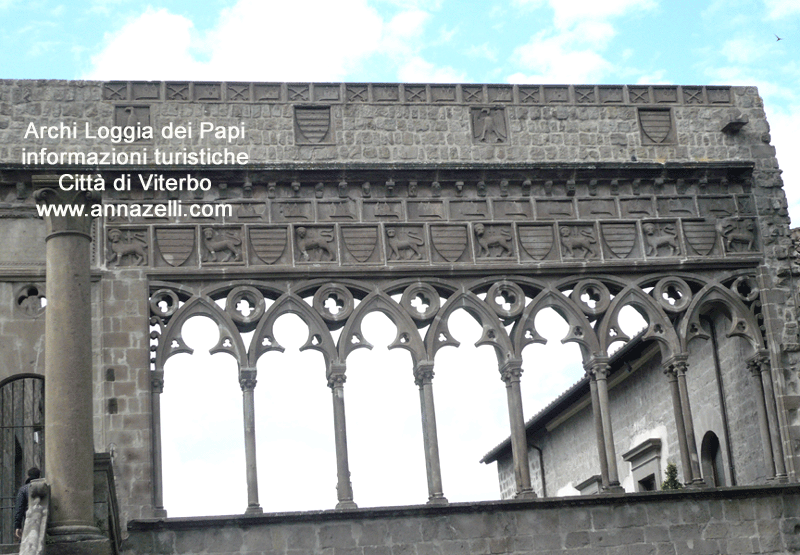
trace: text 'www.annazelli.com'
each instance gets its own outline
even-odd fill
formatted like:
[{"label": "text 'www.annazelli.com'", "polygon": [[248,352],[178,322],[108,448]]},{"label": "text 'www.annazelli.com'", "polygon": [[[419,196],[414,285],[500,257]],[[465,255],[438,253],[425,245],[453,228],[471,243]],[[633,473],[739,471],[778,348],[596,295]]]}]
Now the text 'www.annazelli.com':
[{"label": "text 'www.annazelli.com'", "polygon": [[184,203],[178,200],[170,200],[162,202],[142,203],[105,203],[88,206],[81,204],[36,204],[39,217],[76,217],[89,216],[95,218],[179,218],[183,217],[202,218],[230,218],[233,214],[233,205],[224,203]]}]

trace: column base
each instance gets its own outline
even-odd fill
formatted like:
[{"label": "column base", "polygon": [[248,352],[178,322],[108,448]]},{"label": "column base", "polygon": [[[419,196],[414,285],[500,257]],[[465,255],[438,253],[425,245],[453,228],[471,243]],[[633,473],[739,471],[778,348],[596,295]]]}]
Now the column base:
[{"label": "column base", "polygon": [[48,555],[113,555],[113,551],[110,540],[106,537],[101,539],[67,541],[47,542],[45,550]]},{"label": "column base", "polygon": [[337,510],[341,510],[354,509],[358,508],[357,504],[354,501],[350,500],[346,500],[338,502],[335,508]]},{"label": "column base", "polygon": [[537,498],[537,494],[531,489],[527,489],[517,492],[515,495],[515,499],[533,499]]},{"label": "column base", "polygon": [[685,484],[686,488],[693,489],[698,489],[707,488],[708,484],[703,479],[699,478],[693,480],[690,482]]},{"label": "column base", "polygon": [[625,493],[624,488],[618,483],[614,483],[616,484],[611,484],[601,491],[602,494],[614,494]]},{"label": "column base", "polygon": [[450,502],[441,494],[429,497],[427,504],[430,505],[446,505]]},{"label": "column base", "polygon": [[248,506],[244,514],[247,515],[256,515],[263,514],[263,509],[259,506],[261,505],[250,505],[252,506]]},{"label": "column base", "polygon": [[767,478],[767,482],[770,483],[777,483],[781,484],[788,483],[788,476],[784,474],[780,474],[773,477]]},{"label": "column base", "polygon": [[63,525],[47,529],[46,551],[47,555],[112,555],[113,551],[110,541],[97,527],[81,525]]},{"label": "column base", "polygon": [[167,511],[163,508],[154,508],[152,512],[152,518],[167,518]]}]

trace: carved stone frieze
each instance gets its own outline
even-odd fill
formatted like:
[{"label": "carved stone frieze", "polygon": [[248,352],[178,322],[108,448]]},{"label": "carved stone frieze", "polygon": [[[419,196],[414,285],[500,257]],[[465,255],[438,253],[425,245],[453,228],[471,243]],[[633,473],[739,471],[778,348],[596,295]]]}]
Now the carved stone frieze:
[{"label": "carved stone frieze", "polygon": [[579,225],[565,225],[559,227],[559,234],[562,256],[566,260],[582,260],[599,258],[599,247],[595,231],[593,226]]},{"label": "carved stone frieze", "polygon": [[387,258],[389,262],[422,261],[428,259],[425,236],[424,230],[422,226],[399,226],[387,225],[385,229],[387,252]]},{"label": "carved stone frieze", "polygon": [[111,228],[106,232],[107,242],[107,247],[106,264],[110,267],[137,266],[145,266],[149,265],[149,258],[148,253],[149,245],[148,230],[141,228]]},{"label": "carved stone frieze", "polygon": [[295,259],[299,262],[303,263],[310,262],[316,263],[325,262],[335,262],[338,260],[337,251],[337,243],[334,228],[330,226],[295,226],[294,231]]},{"label": "carved stone frieze", "polygon": [[241,228],[202,227],[201,231],[202,257],[202,263],[238,263],[244,261],[243,250],[242,232]]}]

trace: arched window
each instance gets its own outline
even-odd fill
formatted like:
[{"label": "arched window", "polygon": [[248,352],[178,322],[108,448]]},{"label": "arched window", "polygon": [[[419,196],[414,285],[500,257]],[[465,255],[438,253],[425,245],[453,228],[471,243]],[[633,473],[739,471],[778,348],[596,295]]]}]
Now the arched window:
[{"label": "arched window", "polygon": [[13,543],[13,514],[17,490],[24,483],[27,469],[34,466],[43,469],[44,461],[44,380],[42,376],[33,374],[19,374],[0,382],[0,469],[2,473],[0,481],[0,544]]},{"label": "arched window", "polygon": [[726,485],[723,463],[722,452],[718,438],[714,432],[708,431],[703,438],[701,448],[701,458],[703,475],[706,482],[709,486],[717,487]]}]

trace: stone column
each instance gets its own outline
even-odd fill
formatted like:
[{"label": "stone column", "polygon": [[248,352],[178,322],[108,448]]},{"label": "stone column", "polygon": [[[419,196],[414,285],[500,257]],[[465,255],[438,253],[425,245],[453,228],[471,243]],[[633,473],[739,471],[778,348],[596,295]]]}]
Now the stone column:
[{"label": "stone column", "polygon": [[514,464],[517,491],[515,498],[532,498],[536,497],[531,481],[527,442],[521,395],[520,380],[522,372],[522,361],[518,359],[510,359],[500,368],[501,378],[506,383],[512,446],[512,453]]},{"label": "stone column", "polygon": [[765,472],[767,480],[774,480],[775,476],[775,467],[766,407],[761,372],[761,366],[757,358],[747,360],[748,369],[753,377],[753,381],[756,391],[757,410],[762,447],[765,464]]},{"label": "stone column", "polygon": [[163,498],[163,472],[161,426],[160,395],[163,391],[164,383],[164,374],[163,370],[156,370],[151,373],[151,408],[152,420],[153,482],[153,516],[156,518],[167,518],[167,512],[164,507]]},{"label": "stone column", "polygon": [[601,473],[601,481],[603,490],[607,490],[609,486],[608,465],[607,461],[602,419],[600,409],[599,396],[597,388],[597,383],[595,374],[591,370],[587,370],[587,374],[590,379],[590,386],[591,400],[597,447]]},{"label": "stone column", "polygon": [[[787,476],[780,434],[777,407],[774,391],[769,355],[767,351],[760,351],[757,355],[748,361],[748,366],[754,364],[757,368],[761,392],[759,396],[759,405],[763,404],[768,432],[766,436],[769,440],[770,446],[769,451],[772,455],[774,472],[774,478],[780,482],[787,482]],[[765,449],[765,458],[768,453]],[[762,438],[765,437],[762,431]]]},{"label": "stone column", "polygon": [[597,390],[597,395],[601,422],[602,426],[604,447],[607,467],[608,483],[607,487],[609,492],[618,492],[622,491],[619,480],[614,441],[613,436],[613,429],[610,416],[608,396],[607,378],[610,369],[607,357],[594,357],[590,363],[591,371],[595,378]]},{"label": "stone column", "polygon": [[693,479],[688,445],[687,443],[684,419],[681,404],[680,389],[678,383],[677,368],[667,360],[663,367],[669,382],[671,396],[681,459],[681,463],[684,476],[684,483],[690,483]]},{"label": "stone column", "polygon": [[676,370],[683,420],[692,476],[691,484],[700,488],[708,484],[702,479],[696,441],[694,433],[693,419],[689,399],[686,378],[686,371],[688,367],[685,356],[673,359],[673,364]]},{"label": "stone column", "polygon": [[[91,317],[90,252],[92,218],[88,214],[96,200],[87,192],[65,191],[58,187],[57,178],[33,179],[40,187],[34,195],[38,203],[47,207],[83,206],[85,216],[49,216],[45,218],[47,226],[46,249],[46,276],[47,298],[45,344],[45,448],[46,452],[45,477],[51,488],[51,499],[48,532],[52,542],[63,545],[63,550],[83,540],[97,540],[103,537],[94,523],[93,490],[93,456],[92,321]],[[52,551],[58,552],[62,549],[55,546]]]},{"label": "stone column", "polygon": [[332,389],[337,469],[337,494],[338,502],[335,509],[344,509],[357,508],[354,498],[350,476],[346,432],[345,408],[344,401],[343,386],[346,380],[344,363],[332,363],[328,377],[328,386]]},{"label": "stone column", "polygon": [[248,505],[245,514],[261,514],[263,511],[259,504],[256,456],[256,444],[254,410],[254,389],[257,382],[255,369],[239,369],[239,379],[243,394],[244,437],[245,441],[246,474]]},{"label": "stone column", "polygon": [[419,386],[422,421],[424,448],[425,452],[426,470],[429,494],[428,504],[448,504],[443,492],[438,443],[438,437],[436,423],[432,382],[434,374],[432,362],[425,361],[417,364],[414,371],[415,383]]}]

